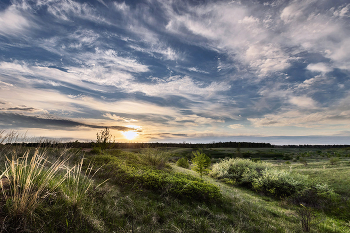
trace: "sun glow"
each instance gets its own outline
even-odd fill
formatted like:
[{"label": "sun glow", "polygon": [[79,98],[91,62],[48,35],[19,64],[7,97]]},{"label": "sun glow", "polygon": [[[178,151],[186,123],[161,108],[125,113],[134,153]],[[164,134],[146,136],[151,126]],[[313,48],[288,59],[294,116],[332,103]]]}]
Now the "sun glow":
[{"label": "sun glow", "polygon": [[138,132],[130,131],[125,131],[121,132],[126,139],[131,140],[135,139],[138,135]]}]

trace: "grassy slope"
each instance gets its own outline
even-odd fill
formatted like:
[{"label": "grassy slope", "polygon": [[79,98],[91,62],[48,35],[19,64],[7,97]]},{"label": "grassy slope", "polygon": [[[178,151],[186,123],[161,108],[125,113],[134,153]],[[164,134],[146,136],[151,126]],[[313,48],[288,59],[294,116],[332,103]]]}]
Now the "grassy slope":
[{"label": "grassy slope", "polygon": [[[118,183],[113,182],[113,177],[106,176],[103,178],[112,178],[110,185],[112,190],[121,190],[115,200],[116,204],[121,200],[127,199],[131,204],[132,208],[124,209],[118,204],[114,207],[120,211],[113,211],[108,214],[108,219],[103,220],[111,231],[112,230],[110,222],[116,222],[113,218],[124,219],[119,221],[119,225],[113,226],[120,231],[130,231],[133,227],[135,232],[145,232],[145,229],[150,229],[154,232],[302,232],[300,225],[300,218],[296,211],[298,207],[289,205],[285,202],[261,195],[246,189],[232,187],[209,177],[204,177],[204,180],[219,187],[224,197],[223,203],[218,203],[209,201],[201,202],[195,200],[181,199],[176,198],[165,192],[150,191],[139,186],[137,183],[132,186],[122,187]],[[316,217],[313,222],[310,232],[349,232],[349,224],[345,221],[332,218],[320,213],[315,213]],[[173,171],[192,175],[198,177],[195,172],[172,165]],[[121,216],[115,213],[124,213]]]}]

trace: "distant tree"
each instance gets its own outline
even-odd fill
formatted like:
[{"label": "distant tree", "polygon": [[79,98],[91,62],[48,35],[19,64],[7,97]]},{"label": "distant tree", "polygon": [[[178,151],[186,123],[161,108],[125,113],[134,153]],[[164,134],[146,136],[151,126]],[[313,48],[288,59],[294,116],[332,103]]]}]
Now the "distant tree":
[{"label": "distant tree", "polygon": [[202,152],[197,150],[192,152],[194,156],[193,160],[192,158],[192,164],[193,162],[194,166],[192,169],[200,174],[201,179],[203,174],[203,173],[209,171],[209,169],[208,169],[211,163],[211,161],[209,157],[205,154]]},{"label": "distant tree", "polygon": [[109,144],[114,142],[115,141],[111,139],[114,137],[110,134],[109,128],[106,127],[105,129],[100,132],[97,132],[97,142],[96,140],[97,147],[101,148],[101,150],[106,150]]}]

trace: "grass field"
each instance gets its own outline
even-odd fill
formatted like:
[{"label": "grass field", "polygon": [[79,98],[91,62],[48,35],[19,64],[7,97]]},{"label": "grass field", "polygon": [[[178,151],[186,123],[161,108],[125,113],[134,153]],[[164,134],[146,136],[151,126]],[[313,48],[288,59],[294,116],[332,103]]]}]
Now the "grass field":
[{"label": "grass field", "polygon": [[[3,172],[2,183],[3,196],[0,200],[1,207],[0,216],[3,232],[176,232],[303,232],[301,221],[304,215],[300,210],[304,210],[300,205],[292,204],[286,199],[264,194],[229,182],[224,182],[205,175],[201,180],[199,174],[191,170],[176,166],[174,162],[181,157],[190,158],[193,149],[183,148],[173,148],[133,150],[107,150],[96,154],[82,152],[76,149],[67,150],[63,153],[62,149],[44,148],[36,153],[35,148],[11,147],[1,147],[0,167]],[[206,148],[202,150],[211,157],[212,162],[219,162],[226,158],[237,156],[260,159],[271,163],[273,168],[306,175],[311,179],[315,178],[327,183],[342,197],[343,205],[333,205],[331,210],[312,208],[307,209],[313,216],[310,223],[310,232],[350,232],[350,219],[347,214],[340,215],[339,212],[350,213],[349,197],[350,181],[350,160],[347,156],[347,150],[334,150],[282,149],[268,149]],[[36,201],[31,210],[16,211],[15,200],[21,200],[38,192]],[[44,180],[54,161],[62,161],[57,167],[57,172],[52,174],[49,183]],[[31,162],[35,153],[43,157],[37,164]],[[339,159],[331,166],[329,159],[335,155],[340,155]],[[13,186],[15,173],[22,178]],[[40,173],[32,180],[33,174],[42,168],[44,173]],[[18,160],[11,160],[12,153],[16,153]],[[300,162],[300,158],[306,160],[307,164]],[[10,159],[6,164],[5,155]],[[27,159],[19,159],[27,154]],[[34,168],[31,173],[29,167]],[[19,187],[15,193],[15,187]]]},{"label": "grass field", "polygon": [[[341,158],[339,162],[333,165],[330,164],[329,159],[323,158],[317,159],[310,159],[306,166],[298,162],[291,162],[291,164],[279,163],[283,165],[277,165],[284,169],[290,169],[301,174],[307,175],[311,178],[319,179],[326,182],[332,186],[338,194],[350,198],[350,158]],[[277,164],[279,162],[274,161],[268,161],[272,163]]]}]

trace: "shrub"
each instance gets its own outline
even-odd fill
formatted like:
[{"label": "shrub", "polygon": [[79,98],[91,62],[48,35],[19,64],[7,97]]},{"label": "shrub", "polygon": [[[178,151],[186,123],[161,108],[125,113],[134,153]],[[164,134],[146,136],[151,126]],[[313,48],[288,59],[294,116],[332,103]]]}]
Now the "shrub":
[{"label": "shrub", "polygon": [[184,158],[180,158],[176,163],[177,166],[181,167],[189,169],[188,168],[190,167],[187,159],[183,157]]},{"label": "shrub", "polygon": [[261,159],[259,158],[252,158],[251,161],[256,162],[261,162]]},{"label": "shrub", "polygon": [[283,157],[283,160],[291,160],[292,159],[291,155],[287,154],[286,153]]},{"label": "shrub", "polygon": [[289,198],[289,201],[295,204],[301,204],[301,203],[308,206],[319,208],[329,207],[338,202],[339,200],[339,195],[335,193],[333,189],[327,184],[323,184],[317,181],[313,180],[309,181],[300,192],[296,193]]},{"label": "shrub", "polygon": [[341,160],[337,157],[333,157],[329,159],[329,163],[332,165],[338,164],[337,163]]},{"label": "shrub", "polygon": [[313,213],[311,208],[309,207],[305,207],[304,205],[300,204],[301,207],[297,210],[297,213],[300,218],[302,228],[304,232],[310,232],[311,223],[314,217],[315,217]]},{"label": "shrub", "polygon": [[211,163],[211,161],[209,157],[202,152],[198,151],[195,152],[192,152],[194,156],[193,160],[192,158],[192,162],[194,165],[193,170],[199,173],[201,178],[202,178],[203,173],[207,172],[210,170],[208,169]]},{"label": "shrub", "polygon": [[278,197],[285,197],[293,195],[293,194],[302,190],[307,186],[307,176],[304,175],[291,173],[283,170],[267,169],[262,172],[261,176],[254,178],[252,183],[253,189]]},{"label": "shrub", "polygon": [[261,175],[262,171],[272,166],[268,163],[262,162],[257,163],[247,159],[234,158],[232,159],[223,160],[222,162],[214,164],[211,172],[210,173],[211,176],[220,179],[228,178],[233,180],[236,184],[245,185],[251,186],[251,181],[252,179]]},{"label": "shrub", "polygon": [[327,184],[323,184],[317,181],[309,180],[307,176],[283,170],[278,170],[272,167],[272,165],[264,162],[256,163],[249,160],[236,158],[237,159],[229,159],[213,165],[210,175],[215,178],[222,179],[224,183],[236,184],[251,187],[253,190],[277,197],[291,197],[292,202],[296,202],[297,204],[304,203],[311,203],[313,201],[318,202],[329,203],[330,200],[334,200],[338,197],[331,188]]},{"label": "shrub", "polygon": [[89,152],[92,154],[101,154],[102,152],[101,148],[99,147],[93,147],[93,149]]}]

